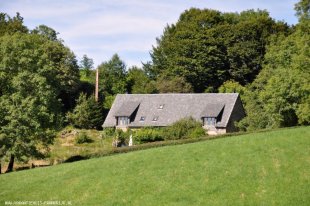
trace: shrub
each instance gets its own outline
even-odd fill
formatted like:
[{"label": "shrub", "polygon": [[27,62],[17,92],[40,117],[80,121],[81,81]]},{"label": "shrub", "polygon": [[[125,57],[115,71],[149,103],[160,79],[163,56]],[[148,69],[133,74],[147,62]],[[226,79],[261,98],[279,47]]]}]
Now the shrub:
[{"label": "shrub", "polygon": [[126,132],[126,133],[119,129],[116,129],[115,132],[115,136],[119,141],[124,142],[126,142],[124,141],[128,138],[126,138],[128,134],[127,133],[129,132]]},{"label": "shrub", "polygon": [[205,132],[202,127],[202,124],[191,117],[189,118],[185,118],[178,121],[173,124],[165,129],[164,134],[166,140],[172,140],[190,138],[197,138],[205,135]]},{"label": "shrub", "polygon": [[206,131],[200,126],[201,127],[198,127],[194,129],[191,130],[188,135],[188,138],[193,139],[202,137],[206,135]]},{"label": "shrub", "polygon": [[116,129],[115,132],[115,134],[113,138],[113,143],[111,144],[115,147],[125,146],[128,145],[128,138],[129,132],[123,132],[122,130],[118,129]]},{"label": "shrub", "polygon": [[101,134],[101,137],[104,138],[108,138],[115,137],[116,133],[116,131],[114,127],[110,128],[104,128]]},{"label": "shrub", "polygon": [[77,144],[90,143],[94,141],[84,132],[81,132],[77,137],[75,141]]},{"label": "shrub", "polygon": [[133,139],[135,144],[137,143],[139,144],[149,142],[160,141],[164,140],[163,131],[163,129],[159,128],[143,128],[139,130],[138,130],[133,133]]}]

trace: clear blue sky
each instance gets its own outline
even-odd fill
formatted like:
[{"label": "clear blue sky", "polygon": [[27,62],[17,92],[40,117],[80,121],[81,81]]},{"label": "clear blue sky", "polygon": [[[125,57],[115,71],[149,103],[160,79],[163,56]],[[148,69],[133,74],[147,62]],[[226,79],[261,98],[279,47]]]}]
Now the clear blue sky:
[{"label": "clear blue sky", "polygon": [[299,0],[169,0],[65,0],[0,0],[0,12],[8,13],[10,16],[14,16],[16,12],[20,12],[26,26],[30,29],[32,29],[41,24],[45,24],[60,33],[59,37],[63,39],[68,47],[76,54],[79,60],[85,53],[88,57],[93,58],[96,66],[102,62],[109,60],[114,53],[118,53],[128,66],[136,65],[141,67],[141,62],[145,62],[150,59],[149,52],[156,43],[155,39],[161,35],[165,26],[176,22],[179,16],[183,11],[192,7],[215,9],[224,12],[238,12],[249,9],[265,9],[269,11],[271,16],[277,20],[283,20],[290,24],[297,24],[297,18],[295,17],[294,4]]}]

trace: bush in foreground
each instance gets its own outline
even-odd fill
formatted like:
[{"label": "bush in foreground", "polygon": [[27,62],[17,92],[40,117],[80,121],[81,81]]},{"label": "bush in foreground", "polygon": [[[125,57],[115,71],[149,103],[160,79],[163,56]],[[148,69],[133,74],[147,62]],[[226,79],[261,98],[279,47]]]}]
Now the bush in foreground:
[{"label": "bush in foreground", "polygon": [[140,144],[150,142],[161,141],[165,139],[163,133],[164,133],[162,128],[143,128],[139,130],[138,130],[133,133],[133,136],[134,142]]},{"label": "bush in foreground", "polygon": [[94,142],[93,141],[85,132],[81,132],[77,137],[75,141],[77,144],[90,143]]},{"label": "bush in foreground", "polygon": [[165,140],[173,140],[180,139],[193,138],[197,138],[205,135],[205,131],[202,127],[201,123],[197,121],[191,117],[187,118],[185,118],[180,120],[176,122],[170,126],[166,128],[165,128],[164,132]]}]

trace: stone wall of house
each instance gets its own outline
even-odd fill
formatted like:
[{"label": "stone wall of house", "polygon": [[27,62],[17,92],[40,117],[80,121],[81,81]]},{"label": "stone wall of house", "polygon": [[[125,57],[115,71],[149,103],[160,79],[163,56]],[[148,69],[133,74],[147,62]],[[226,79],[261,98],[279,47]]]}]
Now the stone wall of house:
[{"label": "stone wall of house", "polygon": [[123,125],[125,126],[116,126],[116,129],[119,129],[123,131],[123,132],[127,132],[129,128],[130,127]]},{"label": "stone wall of house", "polygon": [[235,122],[239,121],[243,118],[245,117],[245,112],[240,98],[238,95],[238,97],[235,104],[233,109],[232,112],[231,116],[228,123],[226,130],[227,133],[234,132],[238,131],[238,130],[235,125]]},{"label": "stone wall of house", "polygon": [[207,131],[208,136],[209,135],[214,135],[225,134],[226,132],[226,128],[217,128],[214,126],[206,126],[208,125],[202,127]]},{"label": "stone wall of house", "polygon": [[226,134],[226,129],[222,128],[220,129],[212,130],[208,130],[207,133],[209,135],[215,135]]}]

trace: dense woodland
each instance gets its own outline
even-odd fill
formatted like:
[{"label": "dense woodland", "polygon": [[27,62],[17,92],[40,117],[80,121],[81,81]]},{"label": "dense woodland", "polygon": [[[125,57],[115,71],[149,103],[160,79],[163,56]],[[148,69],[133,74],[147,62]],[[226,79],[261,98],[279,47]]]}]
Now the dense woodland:
[{"label": "dense woodland", "polygon": [[[163,93],[176,92],[180,93],[197,92],[236,92],[240,93],[247,115],[241,122],[236,123],[240,130],[248,131],[267,128],[274,128],[310,124],[310,0],[302,0],[294,6],[299,20],[298,24],[292,25],[279,21],[275,21],[266,10],[250,10],[239,13],[225,13],[208,9],[190,9],[183,12],[176,23],[167,25],[150,52],[151,61],[144,63],[142,68],[135,67],[128,68],[116,53],[107,61],[94,68],[92,59],[85,55],[79,63],[74,54],[57,35],[57,31],[45,25],[40,25],[31,30],[24,25],[23,19],[19,13],[12,17],[0,12],[0,159],[9,158],[10,164],[8,170],[12,170],[14,160],[25,161],[30,157],[43,157],[55,136],[55,132],[69,124],[86,129],[95,128],[99,129],[117,93]],[[94,98],[95,68],[100,72],[100,97],[97,103]]]}]

